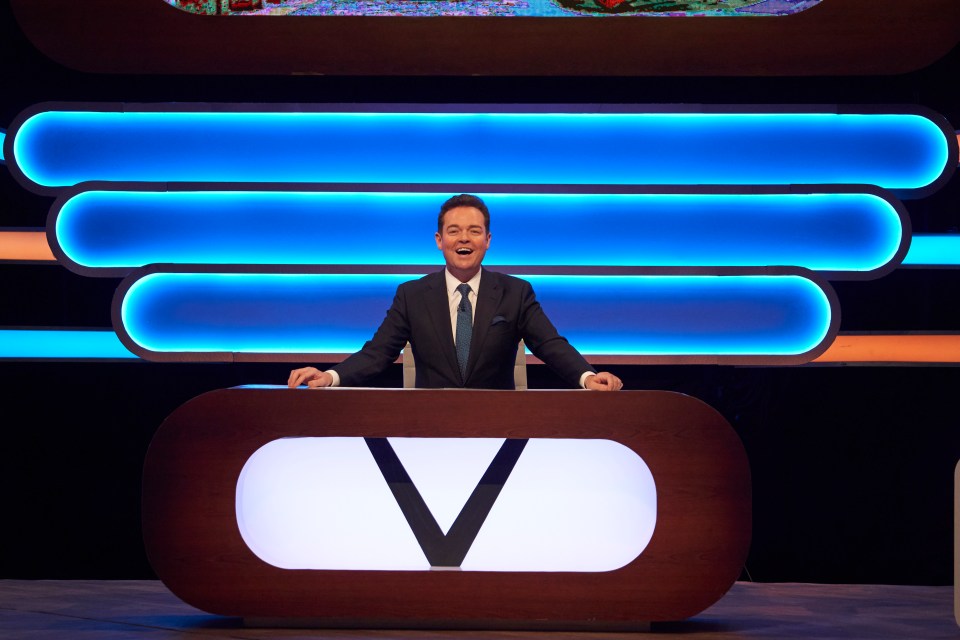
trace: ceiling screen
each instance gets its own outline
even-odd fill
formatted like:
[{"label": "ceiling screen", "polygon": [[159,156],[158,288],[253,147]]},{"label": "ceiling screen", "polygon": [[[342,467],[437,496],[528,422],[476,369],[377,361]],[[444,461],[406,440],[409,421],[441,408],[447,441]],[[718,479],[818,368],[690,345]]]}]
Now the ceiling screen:
[{"label": "ceiling screen", "polygon": [[370,16],[525,16],[548,17],[617,16],[674,17],[703,16],[765,16],[794,14],[818,4],[822,0],[711,0],[695,1],[673,0],[164,0],[169,4],[192,13],[227,15]]}]

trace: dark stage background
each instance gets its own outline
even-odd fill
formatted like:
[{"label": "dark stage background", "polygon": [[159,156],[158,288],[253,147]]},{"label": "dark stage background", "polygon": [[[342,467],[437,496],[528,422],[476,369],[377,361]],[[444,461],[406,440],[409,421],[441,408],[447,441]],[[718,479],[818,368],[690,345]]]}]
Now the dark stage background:
[{"label": "dark stage background", "polygon": [[[952,583],[953,469],[960,456],[957,413],[960,368],[949,366],[805,366],[797,367],[663,366],[610,366],[633,389],[670,389],[699,397],[723,413],[744,440],[754,479],[754,539],[743,580],[941,585]],[[283,383],[290,364],[164,364],[141,362],[77,362],[1,361],[3,525],[0,578],[154,578],[142,549],[139,520],[140,469],[152,435],[166,416],[184,402],[205,391],[246,383]],[[0,127],[6,127],[21,110],[40,101],[355,103],[539,103],[840,104],[923,105],[960,125],[960,49],[930,66],[909,74],[889,77],[711,78],[192,76],[98,75],[72,71],[44,58],[22,37],[5,2],[0,9],[3,55]],[[870,282],[834,282],[842,308],[841,331],[958,331],[960,269],[904,269]],[[0,327],[110,327],[110,301],[119,280],[78,277],[58,265],[0,263]],[[922,200],[906,201],[915,232],[956,232],[960,218],[960,178],[955,176],[942,190]],[[0,228],[43,227],[52,198],[30,194],[0,169]],[[559,383],[543,366],[530,366],[530,387],[553,388]],[[378,380],[380,386],[400,386],[399,365]],[[257,56],[257,51],[237,51],[240,56]]]}]

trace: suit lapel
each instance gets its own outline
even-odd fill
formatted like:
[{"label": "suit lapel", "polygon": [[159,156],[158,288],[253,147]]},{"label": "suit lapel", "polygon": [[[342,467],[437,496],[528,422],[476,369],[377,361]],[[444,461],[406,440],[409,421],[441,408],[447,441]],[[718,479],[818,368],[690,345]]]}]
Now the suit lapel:
[{"label": "suit lapel", "polygon": [[479,356],[483,351],[483,344],[495,313],[499,306],[503,293],[497,273],[483,270],[480,282],[480,290],[477,296],[477,308],[474,315],[473,331],[471,341],[471,347],[466,376],[468,380],[476,364]]},{"label": "suit lapel", "polygon": [[459,366],[457,362],[456,350],[453,338],[450,316],[449,298],[447,292],[444,271],[440,270],[429,282],[430,287],[427,293],[427,307],[428,315],[436,333],[437,343],[448,365],[451,380],[460,378]]}]

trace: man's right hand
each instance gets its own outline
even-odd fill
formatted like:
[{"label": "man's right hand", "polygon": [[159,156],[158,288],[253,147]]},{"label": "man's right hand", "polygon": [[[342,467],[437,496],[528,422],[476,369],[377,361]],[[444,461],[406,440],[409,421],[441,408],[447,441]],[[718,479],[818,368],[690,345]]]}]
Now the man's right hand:
[{"label": "man's right hand", "polygon": [[309,388],[327,387],[333,385],[333,377],[328,373],[324,371],[320,371],[313,367],[306,367],[291,371],[288,381],[288,387],[295,388],[305,383]]}]

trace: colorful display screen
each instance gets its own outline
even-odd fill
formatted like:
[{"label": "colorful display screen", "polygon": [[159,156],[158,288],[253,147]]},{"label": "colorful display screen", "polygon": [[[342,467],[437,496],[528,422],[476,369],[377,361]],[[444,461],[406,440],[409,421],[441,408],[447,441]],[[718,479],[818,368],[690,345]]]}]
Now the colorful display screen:
[{"label": "colorful display screen", "polygon": [[823,0],[707,0],[695,1],[673,0],[372,0],[163,0],[169,4],[191,13],[225,15],[344,16],[525,16],[548,17],[605,16],[647,16],[670,17],[705,16],[774,16],[795,14],[818,4]]}]

